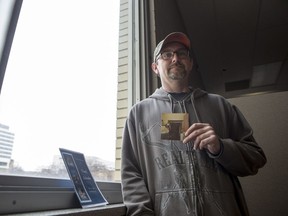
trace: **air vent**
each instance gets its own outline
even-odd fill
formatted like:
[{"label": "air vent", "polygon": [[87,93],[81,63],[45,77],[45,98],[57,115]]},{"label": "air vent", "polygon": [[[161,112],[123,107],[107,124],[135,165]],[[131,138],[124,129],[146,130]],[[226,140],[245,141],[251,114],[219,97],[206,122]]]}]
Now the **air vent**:
[{"label": "air vent", "polygon": [[253,72],[251,82],[251,87],[257,87],[261,86],[272,85],[276,84],[282,64],[284,63],[280,61],[281,62],[275,62],[267,64],[254,66],[253,68]]},{"label": "air vent", "polygon": [[225,85],[225,91],[232,91],[239,90],[248,89],[249,87],[250,80],[248,79],[246,80],[242,80],[230,82],[226,82]]}]

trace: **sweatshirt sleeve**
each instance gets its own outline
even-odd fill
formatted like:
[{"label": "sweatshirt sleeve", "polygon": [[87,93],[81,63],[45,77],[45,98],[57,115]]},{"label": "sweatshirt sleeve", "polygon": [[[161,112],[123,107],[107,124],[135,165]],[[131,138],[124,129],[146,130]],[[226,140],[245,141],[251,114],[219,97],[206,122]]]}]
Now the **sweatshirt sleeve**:
[{"label": "sweatshirt sleeve", "polygon": [[262,148],[258,145],[253,136],[253,132],[250,126],[242,114],[236,106],[231,106],[229,121],[228,125],[229,137],[225,138],[220,138],[223,145],[223,151],[220,157],[214,159],[223,166],[227,171],[236,176],[242,176],[255,175],[258,171],[258,169],[262,167],[266,164],[267,160]]},{"label": "sweatshirt sleeve", "polygon": [[154,215],[151,202],[150,196],[147,189],[146,184],[143,178],[140,167],[140,162],[137,156],[137,149],[138,151],[135,126],[132,120],[128,118],[125,125],[124,129],[123,138],[122,149],[121,176],[122,186],[123,200],[125,205],[127,209],[127,215]]}]

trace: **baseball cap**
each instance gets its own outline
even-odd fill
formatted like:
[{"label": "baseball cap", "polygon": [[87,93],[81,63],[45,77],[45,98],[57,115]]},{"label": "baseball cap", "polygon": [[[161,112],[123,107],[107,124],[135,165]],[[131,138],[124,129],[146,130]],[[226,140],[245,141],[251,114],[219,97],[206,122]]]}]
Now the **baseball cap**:
[{"label": "baseball cap", "polygon": [[164,45],[165,45],[172,42],[177,42],[183,44],[189,51],[191,45],[190,41],[186,34],[185,34],[181,32],[173,32],[169,34],[163,39],[163,40],[159,42],[154,51],[154,62],[156,62],[156,59],[159,54],[161,51]]}]

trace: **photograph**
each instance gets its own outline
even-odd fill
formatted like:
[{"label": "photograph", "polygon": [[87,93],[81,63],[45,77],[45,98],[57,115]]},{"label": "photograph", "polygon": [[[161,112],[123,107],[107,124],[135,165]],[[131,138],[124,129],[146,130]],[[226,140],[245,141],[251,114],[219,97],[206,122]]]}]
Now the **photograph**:
[{"label": "photograph", "polygon": [[161,139],[164,140],[178,140],[182,141],[184,138],[185,131],[188,129],[189,125],[189,119],[188,121],[189,114],[187,113],[162,113],[161,120],[162,123],[161,128]]}]

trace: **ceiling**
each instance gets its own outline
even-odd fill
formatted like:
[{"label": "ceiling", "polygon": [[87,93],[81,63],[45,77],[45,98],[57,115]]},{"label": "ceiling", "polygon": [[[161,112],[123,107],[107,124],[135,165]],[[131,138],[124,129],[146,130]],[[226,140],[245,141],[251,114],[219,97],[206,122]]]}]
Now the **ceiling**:
[{"label": "ceiling", "polygon": [[156,38],[158,42],[169,33],[173,31],[181,31],[187,33],[191,39],[194,56],[194,80],[196,84],[210,92],[217,93],[227,97],[234,97],[258,93],[288,90],[288,0],[187,0],[154,0],[155,16]]}]

